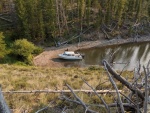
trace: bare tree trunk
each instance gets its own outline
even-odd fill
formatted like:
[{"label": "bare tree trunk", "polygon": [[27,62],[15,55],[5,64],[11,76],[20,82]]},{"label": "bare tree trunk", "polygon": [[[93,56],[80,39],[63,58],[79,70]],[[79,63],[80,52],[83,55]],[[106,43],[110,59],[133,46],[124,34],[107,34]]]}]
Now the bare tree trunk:
[{"label": "bare tree trunk", "polygon": [[147,113],[147,109],[148,105],[147,107],[148,103],[148,97],[149,93],[148,88],[148,75],[146,71],[145,67],[142,68],[144,68],[145,78],[145,94],[144,107],[144,113]]},{"label": "bare tree trunk", "polygon": [[0,113],[11,113],[4,99],[3,95],[1,91],[1,87],[0,90]]},{"label": "bare tree trunk", "polygon": [[120,109],[121,109],[121,113],[125,113],[125,112],[121,98],[116,84],[108,71],[107,67],[106,66],[106,62],[104,62],[104,64],[105,68],[108,73],[108,75],[109,79],[116,91],[119,103]]}]

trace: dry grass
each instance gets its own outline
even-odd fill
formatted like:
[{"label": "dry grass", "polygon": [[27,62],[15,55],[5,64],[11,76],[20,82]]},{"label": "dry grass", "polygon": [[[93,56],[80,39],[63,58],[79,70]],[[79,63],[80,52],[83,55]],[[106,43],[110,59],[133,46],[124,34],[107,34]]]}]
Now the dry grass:
[{"label": "dry grass", "polygon": [[[2,86],[2,90],[5,91],[14,90],[12,91],[21,90],[40,90],[53,89],[51,90],[60,89],[67,89],[67,88],[64,83],[68,83],[73,89],[89,89],[89,87],[81,80],[81,76],[83,78],[91,85],[95,88],[100,89],[109,89],[112,87],[110,83],[109,82],[105,72],[102,68],[93,67],[87,68],[47,68],[28,66],[26,67],[24,66],[8,65],[4,64],[6,65],[0,65],[0,83]],[[54,101],[56,106],[57,105],[62,104],[58,98],[59,94],[41,94],[38,93],[34,94],[4,94],[4,95],[9,106],[13,111],[15,113],[22,113],[26,111],[28,112],[26,113],[33,113],[39,109],[47,105],[51,102]],[[95,103],[100,102],[94,94],[92,98],[88,95],[82,94],[84,93],[79,93],[80,98],[84,100],[86,102],[91,102]],[[112,102],[112,97],[107,95],[103,98],[108,102]],[[126,72],[122,74],[131,78],[131,72]],[[123,86],[119,83],[117,83],[120,88]],[[107,83],[101,84],[106,81],[108,81]]]}]

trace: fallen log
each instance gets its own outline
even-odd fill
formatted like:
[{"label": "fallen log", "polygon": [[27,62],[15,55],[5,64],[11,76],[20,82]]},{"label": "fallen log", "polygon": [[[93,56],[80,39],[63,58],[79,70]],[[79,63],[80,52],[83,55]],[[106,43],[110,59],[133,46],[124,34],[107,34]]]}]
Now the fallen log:
[{"label": "fallen log", "polygon": [[8,22],[12,23],[14,21],[1,17],[0,18],[1,19]]},{"label": "fallen log", "polygon": [[[1,91],[4,93],[10,93],[12,94],[15,93],[13,94],[18,93],[71,93],[71,91],[69,90],[32,90],[30,91]],[[116,93],[116,91],[114,90],[96,90],[97,93]],[[92,90],[74,90],[72,91],[77,92],[90,93],[94,93],[94,91]],[[122,92],[122,90],[119,90],[119,92]]]},{"label": "fallen log", "polygon": [[138,93],[137,94],[142,100],[144,100],[144,93],[139,89],[135,86],[134,86],[125,79],[118,74],[110,65],[106,60],[103,60],[103,64],[105,64],[107,69],[108,69],[109,72],[113,77],[119,81],[134,93]]}]

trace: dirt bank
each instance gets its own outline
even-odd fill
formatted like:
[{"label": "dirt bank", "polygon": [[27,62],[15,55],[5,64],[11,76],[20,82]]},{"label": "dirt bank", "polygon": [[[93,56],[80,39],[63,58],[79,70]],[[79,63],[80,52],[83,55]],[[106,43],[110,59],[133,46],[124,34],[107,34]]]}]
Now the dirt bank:
[{"label": "dirt bank", "polygon": [[34,56],[33,62],[35,66],[40,66],[45,67],[43,66],[50,67],[63,67],[63,64],[60,62],[56,62],[57,57],[58,59],[58,54],[62,53],[63,52],[67,49],[72,50],[70,51],[74,51],[80,49],[85,49],[95,47],[99,47],[111,45],[115,45],[127,43],[133,43],[146,42],[150,41],[150,36],[144,36],[146,37],[142,37],[137,39],[132,38],[126,39],[119,39],[115,38],[117,39],[107,40],[103,39],[95,41],[82,42],[79,44],[67,44],[63,46],[57,47],[53,47],[45,48],[43,53],[42,53],[39,55],[35,57]]}]

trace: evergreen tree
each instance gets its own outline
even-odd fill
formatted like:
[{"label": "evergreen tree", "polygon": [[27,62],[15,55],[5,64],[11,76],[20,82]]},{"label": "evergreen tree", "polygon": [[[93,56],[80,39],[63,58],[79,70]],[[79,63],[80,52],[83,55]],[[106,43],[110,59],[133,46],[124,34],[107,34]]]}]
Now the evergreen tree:
[{"label": "evergreen tree", "polygon": [[7,53],[6,46],[4,39],[4,36],[2,32],[0,32],[0,59],[4,58]]},{"label": "evergreen tree", "polygon": [[133,21],[138,19],[140,21],[141,18],[149,16],[150,12],[149,0],[64,0],[66,1],[58,0],[15,0],[16,11],[20,22],[17,30],[20,31],[16,33],[21,34],[20,38],[21,37],[25,37],[29,40],[34,41],[43,41],[49,39],[51,39],[51,37],[64,36],[70,31],[77,32],[79,28],[81,33],[83,30],[83,25],[87,26],[94,25],[98,27],[102,24],[100,23],[104,23],[108,25],[112,23],[112,21],[116,21],[118,25],[118,29],[123,23],[123,22],[127,21],[132,23]]},{"label": "evergreen tree", "polygon": [[28,26],[29,28],[28,22],[28,18],[27,13],[28,15],[26,8],[26,4],[25,6],[26,2],[23,0],[16,0],[15,3],[16,7],[17,15],[19,19],[18,30],[21,34],[21,36],[25,37],[29,39],[32,38],[30,36]]},{"label": "evergreen tree", "polygon": [[137,0],[136,5],[136,19],[140,19],[141,18],[141,14],[142,4],[142,0]]},{"label": "evergreen tree", "polygon": [[90,18],[91,6],[91,0],[87,0],[87,6],[86,4],[87,8],[86,7],[87,11],[86,9],[86,16],[88,26],[90,22]]},{"label": "evergreen tree", "polygon": [[119,0],[118,3],[118,7],[116,16],[117,16],[118,23],[118,27],[121,25],[123,20],[121,19],[123,19],[122,16],[123,16],[125,7],[127,0]]},{"label": "evergreen tree", "polygon": [[150,0],[149,2],[148,9],[147,8],[148,11],[148,15],[150,20]]},{"label": "evergreen tree", "polygon": [[80,29],[82,33],[83,27],[83,22],[85,11],[85,6],[86,8],[85,1],[86,0],[80,0],[79,3],[79,11],[80,25]]},{"label": "evergreen tree", "polygon": [[111,4],[110,5],[111,1],[112,0],[108,0],[107,4],[106,5],[106,10],[105,23],[108,24],[109,24],[111,17],[111,6],[110,8]]}]

